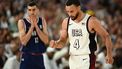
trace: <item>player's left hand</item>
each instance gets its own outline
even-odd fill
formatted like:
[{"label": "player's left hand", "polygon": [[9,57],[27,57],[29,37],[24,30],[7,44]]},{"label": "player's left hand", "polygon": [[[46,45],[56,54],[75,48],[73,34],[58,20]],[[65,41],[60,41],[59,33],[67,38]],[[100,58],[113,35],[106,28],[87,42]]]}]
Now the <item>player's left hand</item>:
[{"label": "player's left hand", "polygon": [[106,59],[106,63],[111,64],[113,64],[114,60],[112,56],[108,56],[107,54]]}]

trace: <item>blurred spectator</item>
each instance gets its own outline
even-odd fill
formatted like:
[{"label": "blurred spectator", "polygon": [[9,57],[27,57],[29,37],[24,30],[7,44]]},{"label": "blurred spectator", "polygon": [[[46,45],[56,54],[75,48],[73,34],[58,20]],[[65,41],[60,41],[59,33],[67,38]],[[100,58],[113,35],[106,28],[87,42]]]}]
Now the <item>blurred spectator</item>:
[{"label": "blurred spectator", "polygon": [[46,69],[58,69],[57,65],[55,60],[53,60],[54,55],[56,51],[54,48],[48,47],[46,53],[44,55],[44,61]]},{"label": "blurred spectator", "polygon": [[[55,53],[54,58],[53,58],[56,62],[59,69],[63,69],[64,68],[66,64],[65,64],[65,60],[66,60],[66,63],[68,59],[67,58],[68,56],[67,53],[68,53],[68,46],[65,47],[61,49],[57,49],[56,53]],[[67,56],[66,55],[67,55]],[[68,65],[68,64],[67,65]]]},{"label": "blurred spectator", "polygon": [[121,55],[122,51],[122,48],[117,48],[119,49],[116,49],[115,53],[116,53],[114,57],[114,64],[113,64],[117,69],[121,69],[122,67],[122,53]]},{"label": "blurred spectator", "polygon": [[61,59],[63,69],[69,69],[69,53],[67,52]]},{"label": "blurred spectator", "polygon": [[18,11],[12,16],[11,17],[9,20],[9,30],[13,33],[17,33],[18,31],[17,24],[19,19],[22,19],[24,15],[24,11]]},{"label": "blurred spectator", "polygon": [[2,69],[7,59],[7,58],[4,54],[5,51],[4,46],[3,44],[0,44],[0,69]]},{"label": "blurred spectator", "polygon": [[[121,52],[122,44],[122,31],[121,33],[122,27],[122,0],[80,0],[82,8],[81,9],[85,12],[95,16],[99,18],[101,22],[101,23],[105,29],[107,29],[112,38],[112,41],[114,45],[113,52],[115,60],[114,64],[113,65],[114,67],[112,68],[117,69],[122,68],[121,60],[122,58]],[[18,30],[17,25],[18,19],[20,19],[27,14],[25,10],[26,4],[33,0],[0,0],[0,49],[2,50],[0,50],[2,58],[0,60],[0,67],[3,67],[4,64],[6,59],[9,58],[13,57],[13,53],[12,50],[15,45],[19,43],[18,34]],[[66,0],[36,0],[39,5],[40,9],[40,16],[41,16],[45,17],[48,24],[49,38],[52,39],[58,39],[60,35],[59,30],[61,27],[62,18],[63,20],[67,15],[63,12],[66,11],[62,9],[64,9],[64,4]],[[69,50],[65,49],[66,50],[62,49],[60,50],[56,51],[53,56],[53,59],[49,59],[52,60],[50,61],[55,60],[60,69],[66,66],[65,69],[68,69],[67,64],[68,66],[68,59],[65,57],[68,57],[67,52]],[[99,67],[95,69],[99,69],[104,66],[103,61],[99,60],[95,65]],[[104,56],[105,54],[103,50],[102,52],[97,55],[99,56],[104,60]],[[100,46],[100,47],[99,51],[104,45],[101,44],[102,41],[101,41],[98,36],[98,42]],[[6,53],[3,53],[4,52]],[[103,56],[100,56],[101,55]]]},{"label": "blurred spectator", "polygon": [[0,24],[1,27],[0,28],[8,28],[8,20],[6,16],[6,14],[2,14],[4,15],[1,15]]},{"label": "blurred spectator", "polygon": [[95,69],[103,69],[102,66],[103,66],[101,62],[97,61],[96,60]]},{"label": "blurred spectator", "polygon": [[4,69],[19,69],[20,65],[20,58],[21,52],[20,54],[19,48],[15,50],[13,50],[14,56],[9,58],[8,59],[5,64],[3,68]]},{"label": "blurred spectator", "polygon": [[120,36],[118,36],[115,43],[115,47],[114,51],[115,49],[114,56],[114,64],[112,64],[116,67],[121,69],[122,67],[122,53],[121,55],[122,51],[122,35]]},{"label": "blurred spectator", "polygon": [[105,57],[107,53],[106,54],[106,50],[105,46],[103,47],[102,47],[99,54],[98,55],[96,60],[98,61],[96,62],[100,62],[98,64],[102,65],[102,67],[101,65],[102,69],[111,69],[112,67],[112,65],[111,64],[107,64],[105,60],[106,58]]}]

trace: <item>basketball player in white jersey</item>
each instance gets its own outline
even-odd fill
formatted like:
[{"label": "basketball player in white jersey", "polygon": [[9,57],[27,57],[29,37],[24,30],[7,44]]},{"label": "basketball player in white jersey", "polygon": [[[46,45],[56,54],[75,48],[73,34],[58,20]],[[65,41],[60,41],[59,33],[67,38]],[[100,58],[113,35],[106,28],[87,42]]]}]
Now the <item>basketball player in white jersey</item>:
[{"label": "basketball player in white jersey", "polygon": [[112,50],[112,43],[108,33],[101,25],[99,20],[97,18],[84,13],[81,11],[80,2],[77,0],[68,0],[66,3],[65,9],[67,13],[69,16],[69,18],[64,19],[62,23],[62,28],[59,40],[56,41],[52,40],[50,42],[50,46],[56,48],[62,48],[66,42],[68,38],[69,43],[70,41],[70,45],[69,54],[70,54],[69,63],[70,69],[95,69],[95,65],[96,57],[94,53],[95,52],[97,48],[97,44],[95,40],[95,36],[96,34],[100,35],[104,42],[106,46],[107,51],[106,60],[107,63],[111,64],[113,63]]}]

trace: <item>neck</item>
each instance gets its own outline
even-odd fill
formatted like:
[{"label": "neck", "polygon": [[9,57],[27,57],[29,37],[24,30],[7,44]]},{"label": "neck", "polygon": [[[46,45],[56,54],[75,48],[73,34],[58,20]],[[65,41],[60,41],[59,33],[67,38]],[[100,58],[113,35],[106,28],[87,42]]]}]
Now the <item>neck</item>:
[{"label": "neck", "polygon": [[81,11],[78,16],[76,20],[74,21],[79,22],[84,18],[85,14]]}]

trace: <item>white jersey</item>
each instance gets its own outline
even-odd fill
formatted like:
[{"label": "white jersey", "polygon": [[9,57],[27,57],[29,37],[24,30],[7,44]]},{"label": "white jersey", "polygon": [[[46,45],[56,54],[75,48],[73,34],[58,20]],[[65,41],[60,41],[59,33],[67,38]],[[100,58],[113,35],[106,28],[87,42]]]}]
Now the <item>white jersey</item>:
[{"label": "white jersey", "polygon": [[70,55],[83,55],[84,54],[85,55],[90,54],[90,53],[95,51],[96,49],[96,48],[95,33],[90,33],[88,29],[88,21],[90,17],[90,15],[86,14],[84,18],[78,23],[76,23],[70,18],[68,22],[68,27],[67,25],[68,29],[68,34],[70,45],[70,50],[69,51]]}]

